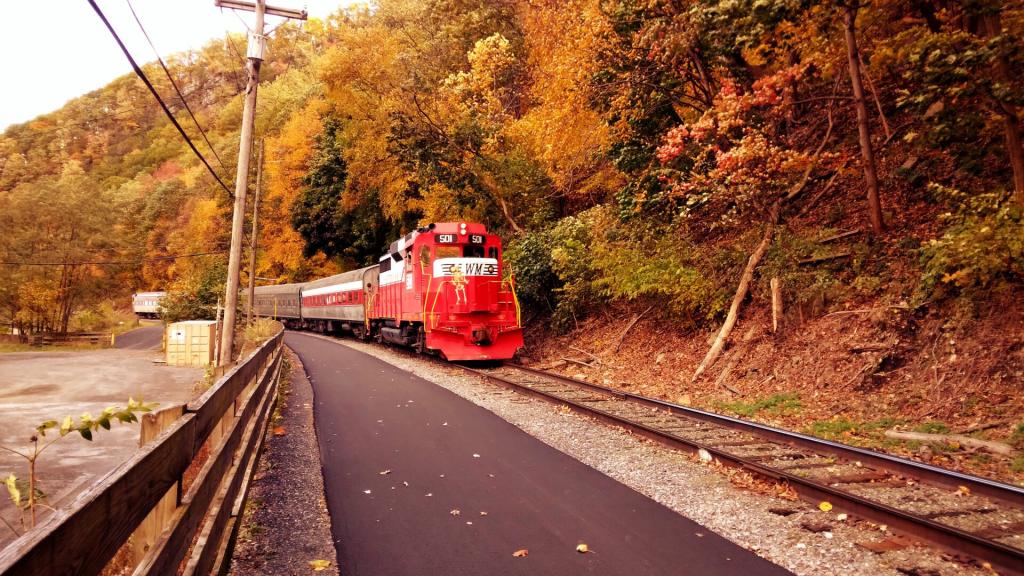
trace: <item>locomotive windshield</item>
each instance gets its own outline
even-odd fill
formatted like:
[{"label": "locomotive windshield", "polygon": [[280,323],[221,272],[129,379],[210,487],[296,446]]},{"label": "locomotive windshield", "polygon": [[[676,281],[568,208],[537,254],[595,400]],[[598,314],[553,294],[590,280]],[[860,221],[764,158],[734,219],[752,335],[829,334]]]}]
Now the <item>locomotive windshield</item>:
[{"label": "locomotive windshield", "polygon": [[446,258],[456,258],[461,256],[462,251],[460,246],[438,246],[436,249],[435,256],[437,259]]}]

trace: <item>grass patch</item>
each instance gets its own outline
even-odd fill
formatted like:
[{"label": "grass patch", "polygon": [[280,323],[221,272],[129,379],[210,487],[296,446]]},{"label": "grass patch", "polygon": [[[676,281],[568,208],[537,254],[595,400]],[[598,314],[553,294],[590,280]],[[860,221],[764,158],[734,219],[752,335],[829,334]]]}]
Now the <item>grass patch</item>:
[{"label": "grass patch", "polygon": [[1018,424],[1008,440],[1009,444],[1018,449],[1024,450],[1024,423]]},{"label": "grass patch", "polygon": [[859,429],[859,423],[844,419],[837,420],[817,421],[810,424],[807,429],[808,433],[817,437],[834,440],[843,437],[851,435]]},{"label": "grass patch", "polygon": [[86,350],[96,350],[109,347],[109,339],[105,340],[101,338],[99,343],[95,345],[87,342],[70,342],[56,345],[38,346],[32,346],[28,344],[18,343],[0,343],[0,353],[29,352],[42,352],[63,351]]},{"label": "grass patch", "polygon": [[749,402],[719,403],[720,409],[742,416],[751,417],[762,412],[776,416],[783,416],[797,413],[803,407],[798,395],[791,393],[781,393]]},{"label": "grass patch", "polygon": [[0,353],[22,352],[31,351],[40,351],[42,348],[33,347],[27,344],[19,343],[8,343],[0,343]]},{"label": "grass patch", "polygon": [[1011,470],[1016,473],[1024,474],[1024,456],[1017,456],[1011,464]]},{"label": "grass patch", "polygon": [[[885,442],[884,431],[903,423],[899,418],[888,417],[876,420],[863,422],[855,421],[844,418],[812,422],[805,430],[808,434],[825,439],[860,445],[872,445]],[[853,438],[860,438],[860,442],[854,442]]]},{"label": "grass patch", "polygon": [[947,434],[951,431],[948,425],[940,421],[927,421],[913,428],[915,432],[935,434]]}]

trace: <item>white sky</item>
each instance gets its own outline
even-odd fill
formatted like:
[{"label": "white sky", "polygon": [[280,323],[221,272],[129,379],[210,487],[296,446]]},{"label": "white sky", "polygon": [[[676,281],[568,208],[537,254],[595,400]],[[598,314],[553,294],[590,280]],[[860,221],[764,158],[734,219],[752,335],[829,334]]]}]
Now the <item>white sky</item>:
[{"label": "white sky", "polygon": [[[0,132],[11,124],[24,122],[59,108],[70,99],[99,88],[121,75],[132,71],[130,65],[105,27],[86,0],[0,0],[6,25],[0,35],[0,67],[4,80],[0,93]],[[235,12],[216,8],[213,0],[132,0],[135,11],[161,56],[201,46],[211,39],[224,37],[226,31],[245,32],[245,23],[253,25],[254,15],[250,12]],[[126,0],[96,0],[99,5],[136,60],[141,64],[155,60],[155,56],[130,12]],[[270,0],[268,4],[285,8],[306,9],[311,17],[324,18],[341,6],[356,3],[351,0]],[[267,30],[282,22],[282,18],[267,16]]]}]

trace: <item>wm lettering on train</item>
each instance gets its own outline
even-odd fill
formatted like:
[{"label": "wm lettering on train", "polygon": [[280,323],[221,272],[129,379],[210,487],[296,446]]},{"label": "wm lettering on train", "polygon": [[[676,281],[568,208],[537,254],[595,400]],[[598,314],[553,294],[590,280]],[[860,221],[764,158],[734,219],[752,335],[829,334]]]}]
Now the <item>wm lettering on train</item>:
[{"label": "wm lettering on train", "polygon": [[469,276],[497,276],[497,264],[491,263],[463,263],[461,264],[443,264],[442,269],[445,276],[451,276],[455,266],[459,266],[462,270],[464,275]]}]

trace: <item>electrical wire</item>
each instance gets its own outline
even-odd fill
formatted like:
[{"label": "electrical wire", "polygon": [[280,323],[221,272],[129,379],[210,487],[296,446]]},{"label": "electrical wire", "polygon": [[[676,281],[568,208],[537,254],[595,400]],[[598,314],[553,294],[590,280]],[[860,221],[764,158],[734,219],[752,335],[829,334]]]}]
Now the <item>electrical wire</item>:
[{"label": "electrical wire", "polygon": [[29,262],[7,261],[0,261],[0,265],[11,266],[68,266],[91,265],[128,265],[141,264],[147,262],[164,261],[204,256],[226,254],[228,250],[184,254],[160,256],[135,260],[111,260],[89,261],[61,262]]},{"label": "electrical wire", "polygon": [[153,50],[158,62],[163,70],[176,94],[177,94],[183,105],[222,169],[228,170],[219,156],[193,112],[170,72],[136,13],[130,0],[126,0],[127,5],[142,33]]},{"label": "electrical wire", "polygon": [[230,197],[234,197],[233,193],[223,182],[178,122],[141,68],[134,59],[100,8],[94,0],[87,0],[109,31],[128,60],[136,74],[143,82],[160,105],[164,112],[194,153],[203,163],[211,175]]}]

